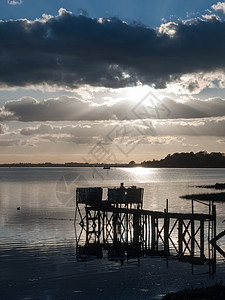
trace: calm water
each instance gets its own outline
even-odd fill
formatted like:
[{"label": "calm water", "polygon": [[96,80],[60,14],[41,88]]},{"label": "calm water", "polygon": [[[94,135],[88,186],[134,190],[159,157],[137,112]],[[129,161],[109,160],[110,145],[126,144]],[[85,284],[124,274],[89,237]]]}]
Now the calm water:
[{"label": "calm water", "polygon": [[[213,281],[209,281],[204,268],[196,268],[196,274],[191,275],[191,266],[176,261],[170,262],[167,270],[165,260],[158,258],[150,258],[142,259],[139,267],[135,261],[122,267],[106,259],[82,263],[77,263],[75,256],[74,229],[73,220],[74,216],[75,190],[77,186],[119,186],[120,182],[124,182],[125,186],[134,185],[144,187],[144,208],[163,211],[168,198],[170,212],[191,212],[191,201],[178,198],[182,195],[205,192],[216,192],[195,187],[197,185],[207,185],[225,181],[225,169],[157,169],[127,168],[119,169],[113,168],[109,170],[85,168],[0,168],[0,231],[1,291],[4,299],[126,299],[160,299],[162,295],[170,291],[182,289],[187,286],[196,286],[208,284],[224,279],[225,265],[222,258],[218,257],[217,275]],[[218,232],[225,230],[225,203],[217,203],[217,228]],[[196,205],[196,212],[207,212],[207,207]]]}]

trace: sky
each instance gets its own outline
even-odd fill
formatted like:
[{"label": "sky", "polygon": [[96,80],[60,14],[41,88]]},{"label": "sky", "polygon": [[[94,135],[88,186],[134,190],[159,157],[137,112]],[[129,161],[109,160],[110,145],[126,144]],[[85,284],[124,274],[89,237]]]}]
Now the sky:
[{"label": "sky", "polygon": [[132,160],[139,162],[155,159],[161,159],[170,153],[179,152],[225,152],[225,2],[181,0],[137,1],[105,1],[101,0],[71,1],[0,0],[0,163],[27,162],[35,163],[50,162],[126,163]]}]

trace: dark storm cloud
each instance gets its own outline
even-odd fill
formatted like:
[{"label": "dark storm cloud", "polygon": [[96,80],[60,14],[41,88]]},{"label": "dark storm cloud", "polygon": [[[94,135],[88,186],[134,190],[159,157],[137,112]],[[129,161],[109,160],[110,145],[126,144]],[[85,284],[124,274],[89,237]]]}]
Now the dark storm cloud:
[{"label": "dark storm cloud", "polygon": [[[118,19],[104,20],[91,19],[85,16],[76,16],[62,9],[57,17],[47,17],[41,20],[30,21],[26,20],[12,20],[0,22],[0,84],[11,86],[24,86],[45,83],[73,87],[84,84],[88,84],[96,86],[119,87],[133,85],[139,80],[144,83],[152,83],[161,88],[165,83],[186,73],[202,71],[207,72],[225,68],[225,23],[215,17],[203,20],[197,19],[191,22],[182,22],[178,24],[164,24],[161,29],[161,33],[156,29],[148,28],[139,24],[127,24]],[[172,37],[167,33],[173,31]]]},{"label": "dark storm cloud", "polygon": [[24,97],[18,100],[8,101],[6,102],[4,107],[0,110],[0,121],[9,120],[16,120],[24,122],[45,121],[92,121],[117,120],[156,119],[188,119],[214,117],[220,117],[225,116],[225,100],[218,98],[213,98],[207,101],[195,99],[184,103],[179,103],[170,98],[165,98],[160,102],[156,103],[154,107],[151,102],[140,102],[135,105],[131,103],[130,99],[119,100],[112,103],[108,102],[98,105],[91,101],[86,101],[73,97],[63,96],[59,98],[52,98],[40,101],[30,97]]}]

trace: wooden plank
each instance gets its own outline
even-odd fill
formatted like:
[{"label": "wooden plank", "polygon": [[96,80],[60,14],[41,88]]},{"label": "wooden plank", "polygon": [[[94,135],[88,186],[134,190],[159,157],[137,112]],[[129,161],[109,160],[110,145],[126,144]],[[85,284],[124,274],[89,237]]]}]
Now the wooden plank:
[{"label": "wooden plank", "polygon": [[122,208],[118,208],[111,205],[97,205],[93,206],[87,207],[88,210],[99,210],[109,212],[134,214],[135,213],[142,215],[148,215],[153,216],[156,218],[172,218],[177,219],[181,218],[184,220],[212,220],[214,216],[207,214],[200,214],[194,213],[196,214],[188,213],[190,214],[181,213],[165,212],[159,211],[155,211],[139,209]]}]

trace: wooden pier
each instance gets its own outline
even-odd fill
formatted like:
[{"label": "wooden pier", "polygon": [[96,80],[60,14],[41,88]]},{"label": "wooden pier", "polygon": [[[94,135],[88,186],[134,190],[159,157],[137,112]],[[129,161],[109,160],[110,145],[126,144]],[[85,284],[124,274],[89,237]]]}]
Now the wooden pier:
[{"label": "wooden pier", "polygon": [[120,201],[109,201],[109,199],[104,201],[79,201],[79,190],[77,194],[76,217],[76,221],[79,225],[79,230],[76,230],[76,236],[78,252],[78,258],[89,254],[93,256],[95,252],[102,256],[100,248],[109,249],[114,249],[114,255],[128,258],[131,257],[139,257],[145,255],[173,257],[196,264],[214,261],[216,256],[215,249],[209,241],[214,239],[216,235],[216,210],[214,205],[210,203],[209,214],[204,214],[194,213],[194,208],[192,204],[192,213],[178,213],[168,212],[168,202],[164,211],[154,211],[142,209],[142,199],[133,200],[128,202],[123,199]]}]

